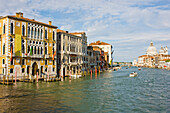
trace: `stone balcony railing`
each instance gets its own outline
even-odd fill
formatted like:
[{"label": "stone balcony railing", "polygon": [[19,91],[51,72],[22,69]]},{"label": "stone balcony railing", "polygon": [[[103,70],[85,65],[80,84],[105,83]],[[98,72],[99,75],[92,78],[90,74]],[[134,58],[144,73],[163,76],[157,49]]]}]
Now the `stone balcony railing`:
[{"label": "stone balcony railing", "polygon": [[75,62],[70,62],[71,65],[77,65],[79,63]]},{"label": "stone balcony railing", "polygon": [[49,54],[45,54],[45,58],[49,58]]},{"label": "stone balcony railing", "polygon": [[27,54],[23,53],[22,52],[22,57],[27,57]]}]

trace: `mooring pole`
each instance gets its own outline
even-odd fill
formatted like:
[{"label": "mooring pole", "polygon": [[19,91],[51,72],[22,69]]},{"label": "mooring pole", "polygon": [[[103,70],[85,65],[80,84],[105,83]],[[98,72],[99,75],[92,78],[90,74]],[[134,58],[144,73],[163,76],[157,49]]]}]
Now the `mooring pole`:
[{"label": "mooring pole", "polygon": [[15,71],[15,85],[16,83],[17,75],[17,71]]},{"label": "mooring pole", "polygon": [[38,71],[37,73],[37,84],[38,82]]}]

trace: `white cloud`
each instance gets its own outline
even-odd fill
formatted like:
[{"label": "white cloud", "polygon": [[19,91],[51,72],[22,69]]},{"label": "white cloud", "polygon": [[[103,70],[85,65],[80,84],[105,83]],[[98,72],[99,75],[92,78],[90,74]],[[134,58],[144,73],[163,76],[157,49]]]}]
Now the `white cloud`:
[{"label": "white cloud", "polygon": [[68,25],[64,25],[60,27],[62,30],[66,30],[71,29],[71,25],[69,23]]},{"label": "white cloud", "polygon": [[[46,23],[50,20],[52,20],[53,24],[64,30],[69,30],[70,32],[75,31],[79,31],[83,30],[87,32],[88,38],[90,42],[98,40],[103,40],[114,45],[116,51],[120,51],[122,52],[116,55],[122,57],[117,57],[117,60],[125,58],[124,52],[125,54],[129,53],[129,60],[135,56],[137,51],[143,51],[145,50],[138,47],[139,45],[143,48],[152,40],[157,42],[160,41],[166,44],[168,42],[170,43],[170,9],[169,10],[170,3],[163,4],[159,4],[162,0],[35,0],[0,0],[0,13],[2,16],[9,15],[13,15],[17,12],[20,11],[24,12],[24,16],[30,18],[34,18],[39,21],[46,22]],[[122,50],[128,46],[129,46],[128,52],[126,50]],[[137,50],[136,48],[140,48]]]}]

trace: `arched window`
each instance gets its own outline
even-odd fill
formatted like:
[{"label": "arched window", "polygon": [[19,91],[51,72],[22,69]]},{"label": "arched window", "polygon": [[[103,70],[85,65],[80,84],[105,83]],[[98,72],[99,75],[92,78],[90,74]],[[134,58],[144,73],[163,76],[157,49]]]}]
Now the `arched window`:
[{"label": "arched window", "polygon": [[40,39],[42,39],[43,30],[41,29]]},{"label": "arched window", "polygon": [[41,54],[43,54],[43,48],[41,46]]},{"label": "arched window", "polygon": [[47,54],[47,47],[45,47],[45,54]]},{"label": "arched window", "polygon": [[34,48],[34,54],[36,54],[36,45]]},{"label": "arched window", "polygon": [[30,27],[28,27],[28,37],[30,37]]},{"label": "arched window", "polygon": [[47,39],[47,30],[45,30],[45,39]]},{"label": "arched window", "polygon": [[55,32],[53,30],[53,40],[55,40]]},{"label": "arched window", "polygon": [[5,64],[5,59],[4,60],[3,58],[2,63]]},{"label": "arched window", "polygon": [[5,23],[3,26],[3,34],[5,34]]},{"label": "arched window", "polygon": [[34,33],[34,38],[36,38],[36,31],[37,33],[36,27]]},{"label": "arched window", "polygon": [[33,56],[33,51],[34,49],[32,45],[31,50]]},{"label": "arched window", "polygon": [[22,25],[22,35],[25,36],[25,27],[26,26]]},{"label": "arched window", "polygon": [[10,33],[13,34],[14,34],[13,31],[13,27],[14,29],[13,23],[11,23],[10,28]]},{"label": "arched window", "polygon": [[31,29],[31,37],[33,37],[33,26]]},{"label": "arched window", "polygon": [[38,55],[40,53],[39,50],[39,46],[38,49]]},{"label": "arched window", "polygon": [[30,51],[30,46],[26,47],[28,48],[27,51],[28,54]]},{"label": "arched window", "polygon": [[22,53],[25,53],[25,47],[23,43],[22,44]]},{"label": "arched window", "polygon": [[39,35],[40,31],[38,27],[38,31],[37,36],[38,34],[37,39],[39,39]]},{"label": "arched window", "polygon": [[3,44],[3,54],[5,54],[5,44]]},{"label": "arched window", "polygon": [[29,74],[29,70],[30,68],[29,67],[31,66],[28,66],[27,69],[27,74]]}]

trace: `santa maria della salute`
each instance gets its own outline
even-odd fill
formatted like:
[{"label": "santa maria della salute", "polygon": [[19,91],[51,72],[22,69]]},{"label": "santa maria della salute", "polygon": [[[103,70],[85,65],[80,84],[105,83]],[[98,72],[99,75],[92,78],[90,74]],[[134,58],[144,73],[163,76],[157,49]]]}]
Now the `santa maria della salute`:
[{"label": "santa maria della salute", "polygon": [[[157,51],[158,50],[154,47],[153,42],[151,42],[150,45],[147,50],[146,54],[151,56],[158,55]],[[167,46],[163,48],[162,46],[161,49],[159,51],[159,55],[168,55],[168,50]]]},{"label": "santa maria della salute", "polygon": [[138,57],[138,61],[134,60],[133,65],[136,66],[144,67],[159,68],[163,68],[168,69],[170,68],[170,64],[169,59],[170,61],[170,55],[168,53],[168,47],[166,46],[167,47],[162,47],[162,45],[159,51],[158,53],[157,50],[152,41],[151,42],[149,47],[148,47],[145,55],[142,55]]}]

